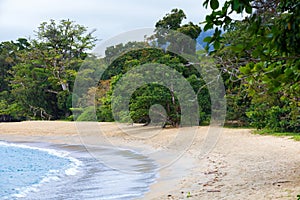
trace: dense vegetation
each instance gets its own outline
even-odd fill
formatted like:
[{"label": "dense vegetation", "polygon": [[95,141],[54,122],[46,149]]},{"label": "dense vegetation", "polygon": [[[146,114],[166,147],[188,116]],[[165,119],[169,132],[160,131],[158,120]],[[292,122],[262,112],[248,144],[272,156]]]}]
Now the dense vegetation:
[{"label": "dense vegetation", "polygon": [[[203,4],[206,6],[210,5],[213,10],[211,14],[206,17],[206,21],[205,30],[216,26],[214,37],[207,38],[208,42],[214,46],[216,50],[213,54],[225,76],[226,81],[229,112],[228,117],[233,117],[247,121],[257,128],[267,128],[277,131],[284,131],[299,132],[300,128],[300,54],[299,46],[300,36],[300,0],[263,0],[259,1],[249,0],[244,1],[232,0],[226,1],[223,7],[219,9],[219,2],[216,0],[208,0]],[[233,21],[228,14],[233,12],[240,13],[245,12],[250,14],[240,21]],[[220,35],[220,27],[226,31],[225,35]]]},{"label": "dense vegetation", "polygon": [[[202,59],[214,60],[225,83],[227,104],[227,122],[239,125],[250,125],[257,128],[267,128],[275,131],[300,132],[300,0],[294,0],[227,0],[221,8],[219,0],[205,0],[204,6],[211,7],[212,13],[206,17],[203,32],[198,25],[191,23],[181,24],[186,17],[182,10],[175,9],[155,24],[156,32],[143,42],[132,42],[107,48],[104,58],[98,58],[87,52],[94,47],[96,39],[89,33],[85,27],[68,20],[63,20],[58,23],[52,20],[41,24],[36,33],[36,39],[32,40],[21,38],[14,41],[0,43],[0,121],[8,121],[32,119],[64,119],[73,120],[72,111],[80,114],[76,120],[94,120],[92,113],[95,111],[93,106],[96,102],[96,115],[98,121],[114,121],[111,104],[113,92],[118,82],[126,72],[138,66],[146,64],[157,64],[170,66],[184,77],[189,83],[197,95],[199,108],[199,124],[206,124],[210,122],[211,108],[211,100],[206,84],[198,70],[199,66],[189,63],[186,59],[175,52]],[[149,110],[152,106],[161,105],[166,111],[158,113],[167,121],[164,125],[178,126],[180,122],[181,108],[175,92],[158,84],[149,84],[139,88],[132,94],[129,106],[131,119],[135,122],[150,124]],[[73,92],[74,82],[79,72],[84,79],[82,84],[89,79],[99,79],[98,86],[88,88],[88,96],[74,96]],[[176,41],[169,40],[174,31],[190,36],[192,42],[187,43],[179,34]],[[97,94],[86,110],[80,107],[72,108],[72,95],[78,104],[89,105],[93,92]],[[204,39],[203,43],[207,43],[206,54],[203,49],[196,52],[196,41]],[[109,65],[107,69],[100,78],[94,75],[100,65]],[[231,13],[244,13],[244,18],[240,20],[234,20],[230,18]],[[78,71],[83,64],[89,66],[86,70]],[[127,121],[126,117],[122,117],[122,113],[118,113],[122,121]],[[168,77],[168,74],[161,73],[161,76]],[[208,33],[213,33],[204,38]],[[207,52],[211,57],[207,58]]]},{"label": "dense vegetation", "polygon": [[23,38],[18,39],[17,42],[2,42],[0,45],[1,82],[0,101],[0,113],[4,121],[8,118],[7,120],[32,119],[55,119],[68,118],[71,114],[70,109],[73,83],[76,75],[76,72],[87,55],[85,51],[94,47],[95,38],[89,33],[86,34],[86,28],[75,24],[68,20],[63,20],[57,25],[53,19],[48,23],[42,23],[38,29],[37,34],[37,39],[29,41]]}]

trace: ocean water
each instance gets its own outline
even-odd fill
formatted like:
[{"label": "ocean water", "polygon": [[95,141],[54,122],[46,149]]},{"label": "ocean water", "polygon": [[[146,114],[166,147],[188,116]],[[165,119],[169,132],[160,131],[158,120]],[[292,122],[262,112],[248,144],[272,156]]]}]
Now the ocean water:
[{"label": "ocean water", "polygon": [[101,152],[105,156],[109,155],[119,161],[123,158],[126,163],[122,163],[127,166],[131,166],[135,173],[124,172],[107,166],[94,157],[81,146],[59,145],[55,145],[40,143],[11,143],[0,141],[0,199],[24,199],[28,200],[49,199],[61,199],[77,200],[88,199],[94,200],[103,199],[118,199],[122,200],[140,198],[149,190],[149,186],[155,181],[157,175],[156,170],[157,166],[150,160],[146,157],[130,150],[123,150],[99,148],[95,148],[95,151]]}]

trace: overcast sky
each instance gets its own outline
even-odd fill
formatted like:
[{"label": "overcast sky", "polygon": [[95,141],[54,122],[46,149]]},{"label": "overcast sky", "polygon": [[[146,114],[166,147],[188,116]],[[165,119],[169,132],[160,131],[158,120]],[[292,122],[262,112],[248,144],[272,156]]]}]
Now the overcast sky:
[{"label": "overcast sky", "polygon": [[96,28],[95,36],[99,39],[105,40],[120,33],[140,28],[154,27],[155,23],[174,8],[180,8],[184,10],[187,16],[187,21],[198,23],[203,20],[208,11],[202,8],[203,0],[153,0],[149,1],[133,0],[0,0],[0,41],[15,40],[20,37],[29,37],[34,38],[34,30],[36,30],[40,23],[52,19],[58,20],[65,19],[69,19],[74,21],[79,24],[86,26],[91,30]]}]

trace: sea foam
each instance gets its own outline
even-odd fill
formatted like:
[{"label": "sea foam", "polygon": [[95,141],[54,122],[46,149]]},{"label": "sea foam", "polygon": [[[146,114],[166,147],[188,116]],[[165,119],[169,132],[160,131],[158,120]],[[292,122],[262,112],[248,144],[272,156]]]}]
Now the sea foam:
[{"label": "sea foam", "polygon": [[[4,147],[28,150],[32,150],[37,152],[44,152],[55,157],[68,160],[69,165],[65,166],[62,166],[62,169],[50,170],[41,177],[40,178],[39,182],[30,185],[26,185],[22,187],[19,187],[12,189],[16,192],[3,196],[2,197],[0,192],[0,198],[2,199],[23,198],[27,196],[29,194],[33,192],[38,192],[40,187],[44,184],[53,182],[58,181],[60,181],[62,177],[67,176],[75,176],[78,172],[79,174],[79,169],[82,164],[83,163],[79,160],[73,157],[71,157],[69,152],[61,150],[53,149],[43,148],[21,144],[11,143],[3,141],[0,141],[0,147]],[[4,159],[9,159],[9,157],[5,158],[1,158]],[[37,167],[32,165],[32,168]],[[8,170],[10,167],[12,166],[8,166]],[[42,166],[37,166],[38,167],[44,167]],[[20,180],[14,180],[17,181],[22,181]],[[22,162],[21,159],[20,162]],[[51,163],[48,164],[51,165]]]}]

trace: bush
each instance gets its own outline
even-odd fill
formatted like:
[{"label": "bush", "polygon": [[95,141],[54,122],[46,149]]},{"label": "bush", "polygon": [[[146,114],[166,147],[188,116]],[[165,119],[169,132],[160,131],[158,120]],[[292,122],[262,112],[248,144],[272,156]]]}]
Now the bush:
[{"label": "bush", "polygon": [[263,104],[258,104],[252,105],[248,112],[246,113],[249,118],[251,121],[251,125],[259,129],[266,128],[276,132],[300,132],[300,117],[295,117],[291,114],[293,111],[292,107],[286,106],[270,106],[267,104],[261,103]]},{"label": "bush", "polygon": [[95,113],[95,108],[94,106],[90,106],[90,107],[85,108],[82,114],[79,115],[76,121],[97,121],[96,112]]}]

